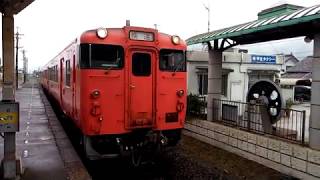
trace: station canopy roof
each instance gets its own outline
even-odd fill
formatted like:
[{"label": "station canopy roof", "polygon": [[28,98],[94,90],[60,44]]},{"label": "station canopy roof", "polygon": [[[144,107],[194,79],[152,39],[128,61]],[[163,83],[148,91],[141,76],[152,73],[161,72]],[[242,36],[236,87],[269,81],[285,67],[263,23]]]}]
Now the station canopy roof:
[{"label": "station canopy roof", "polygon": [[17,14],[34,1],[35,0],[0,0],[0,12],[2,13]]},{"label": "station canopy roof", "polygon": [[258,20],[214,31],[197,35],[190,38],[186,40],[188,45],[209,42],[214,40],[225,39],[229,39],[235,41],[236,44],[248,44],[268,41],[301,36],[307,36],[312,37],[316,33],[320,33],[320,4],[316,5],[306,8],[289,4],[282,4],[282,5],[267,9],[261,11],[258,15]]}]

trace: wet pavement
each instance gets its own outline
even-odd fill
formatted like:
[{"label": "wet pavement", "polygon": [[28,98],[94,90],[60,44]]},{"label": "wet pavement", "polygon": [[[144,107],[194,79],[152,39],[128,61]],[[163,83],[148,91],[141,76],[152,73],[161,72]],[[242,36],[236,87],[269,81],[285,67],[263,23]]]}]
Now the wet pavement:
[{"label": "wet pavement", "polygon": [[[33,180],[37,179],[48,180],[65,179],[65,175],[64,170],[63,163],[60,156],[52,133],[48,126],[48,119],[44,107],[40,98],[39,91],[36,87],[31,86],[30,88],[21,88],[16,91],[16,99],[20,105],[20,130],[16,136],[17,158],[21,157],[21,161],[24,172],[22,179],[27,180]],[[1,137],[1,144],[0,148],[3,149],[3,140]],[[3,151],[1,151],[0,157],[3,158]]]},{"label": "wet pavement", "polygon": [[[48,118],[49,126],[53,133],[59,152],[60,155],[64,164],[64,169],[68,180],[91,180],[91,178],[86,169],[81,161],[81,160],[71,143],[65,131],[57,117],[50,103],[41,88],[40,91],[40,95],[44,104],[45,110]],[[64,113],[60,113],[61,116]]]},{"label": "wet pavement", "polygon": [[[56,139],[51,129],[48,119],[47,112],[45,111],[45,107],[40,96],[40,92],[36,81],[33,81],[24,85],[16,91],[16,101],[18,101],[20,105],[20,131],[16,135],[16,144],[17,152],[16,150],[17,159],[21,159],[22,168],[24,172],[21,177],[22,180],[60,180],[69,179],[64,160],[62,157],[57,145]],[[1,137],[0,144],[0,148],[3,149],[3,139]],[[0,150],[0,158],[3,159],[3,150]],[[0,95],[1,97],[1,90]]]}]

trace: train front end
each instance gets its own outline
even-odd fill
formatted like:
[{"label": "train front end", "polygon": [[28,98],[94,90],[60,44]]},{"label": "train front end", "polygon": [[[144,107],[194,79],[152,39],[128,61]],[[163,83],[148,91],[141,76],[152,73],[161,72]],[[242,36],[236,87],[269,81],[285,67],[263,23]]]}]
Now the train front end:
[{"label": "train front end", "polygon": [[154,29],[127,26],[123,28],[115,29],[100,29],[86,32],[80,37],[79,53],[80,75],[79,93],[81,98],[79,105],[81,127],[84,137],[84,143],[88,158],[93,159],[99,157],[112,157],[129,152],[133,154],[140,149],[152,146],[157,148],[175,144],[179,141],[186,114],[186,61],[185,57],[186,43],[177,36],[172,36],[161,33]]}]

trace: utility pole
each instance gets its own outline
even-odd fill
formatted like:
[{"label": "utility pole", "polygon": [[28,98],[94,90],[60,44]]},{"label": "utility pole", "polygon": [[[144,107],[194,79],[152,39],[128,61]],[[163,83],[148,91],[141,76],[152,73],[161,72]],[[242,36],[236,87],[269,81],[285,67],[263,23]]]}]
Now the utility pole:
[{"label": "utility pole", "polygon": [[203,5],[208,12],[208,32],[210,32],[210,6],[208,2],[208,5],[203,4]]},{"label": "utility pole", "polygon": [[24,78],[23,82],[25,83],[27,79],[28,65],[28,60],[25,54],[27,52],[23,49],[22,51],[23,55],[23,68]]},{"label": "utility pole", "polygon": [[22,33],[21,35],[18,31],[18,27],[17,26],[17,31],[15,35],[16,39],[16,47],[15,45],[16,51],[16,58],[15,56],[16,60],[16,68],[15,66],[16,74],[16,89],[18,89],[18,53],[19,55],[18,49],[22,47],[19,47],[19,42],[20,36],[24,35]]}]

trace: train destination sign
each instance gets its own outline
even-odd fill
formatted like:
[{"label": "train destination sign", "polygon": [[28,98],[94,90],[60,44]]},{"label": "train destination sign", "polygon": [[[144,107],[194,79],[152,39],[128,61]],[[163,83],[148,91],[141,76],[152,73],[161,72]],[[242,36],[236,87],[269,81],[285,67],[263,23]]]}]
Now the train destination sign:
[{"label": "train destination sign", "polygon": [[272,56],[258,55],[252,55],[251,57],[251,61],[252,63],[263,64],[276,64],[276,56]]}]

